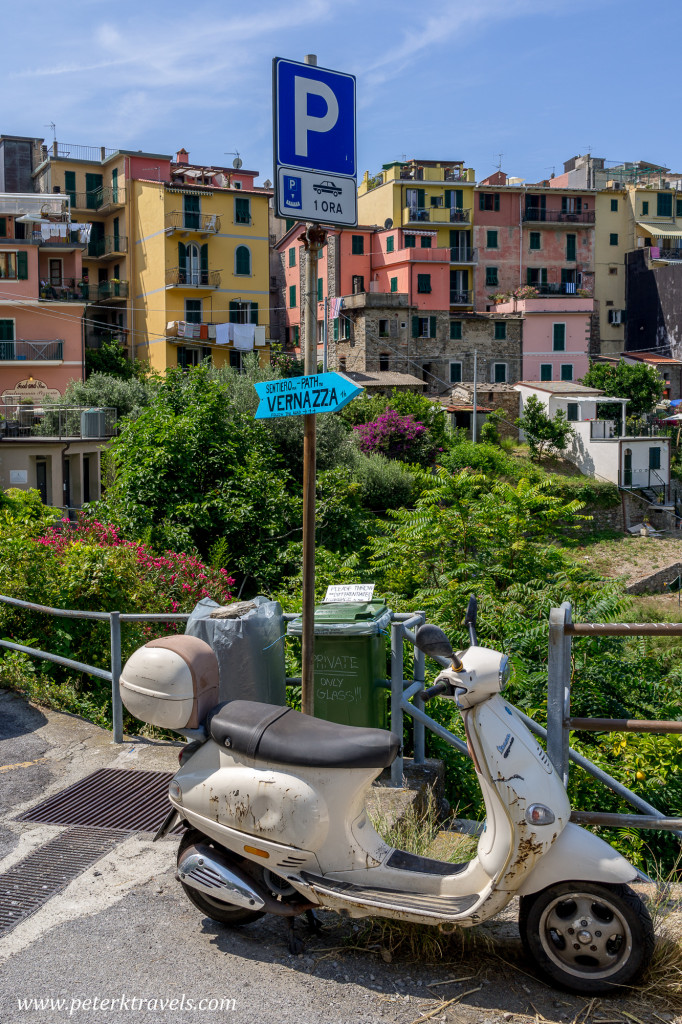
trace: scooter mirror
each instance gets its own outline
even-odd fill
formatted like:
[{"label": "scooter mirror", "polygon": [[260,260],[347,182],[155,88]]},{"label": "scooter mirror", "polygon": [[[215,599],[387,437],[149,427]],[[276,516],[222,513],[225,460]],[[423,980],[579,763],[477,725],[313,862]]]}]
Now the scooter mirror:
[{"label": "scooter mirror", "polygon": [[455,657],[451,644],[443,630],[436,626],[431,624],[424,624],[417,630],[415,639],[417,647],[425,654],[431,657],[445,657],[451,660]]}]

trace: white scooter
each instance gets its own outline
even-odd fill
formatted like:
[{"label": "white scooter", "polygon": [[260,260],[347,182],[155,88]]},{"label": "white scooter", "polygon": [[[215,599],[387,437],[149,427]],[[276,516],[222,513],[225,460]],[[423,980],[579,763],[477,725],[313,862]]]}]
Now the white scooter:
[{"label": "white scooter", "polygon": [[426,654],[451,660],[424,697],[441,696],[455,701],[463,717],[468,746],[485,801],[486,821],[474,859],[462,864],[445,863],[392,848],[378,836],[364,808],[371,782],[395,759],[401,740],[388,731],[331,724],[286,708],[237,699],[208,709],[216,701],[218,668],[210,647],[192,636],[155,639],[130,657],[121,677],[123,700],[134,715],[163,726],[174,716],[174,729],[195,740],[180,755],[181,766],[170,785],[172,810],[156,837],[164,835],[180,820],[187,827],[179,846],[177,875],[189,899],[208,917],[228,925],[245,924],[268,912],[290,918],[290,949],[301,948],[293,930],[293,917],[320,907],[349,913],[352,917],[379,916],[424,924],[474,926],[493,916],[520,895],[519,926],[523,945],[539,970],[554,983],[584,993],[607,992],[632,981],[649,960],[654,942],[652,922],[640,899],[627,885],[639,872],[600,838],[569,822],[570,809],[566,791],[546,755],[511,705],[500,696],[510,674],[507,657],[475,644],[475,626],[470,623],[471,647],[455,655],[443,631],[427,624],[417,632],[417,644]]}]

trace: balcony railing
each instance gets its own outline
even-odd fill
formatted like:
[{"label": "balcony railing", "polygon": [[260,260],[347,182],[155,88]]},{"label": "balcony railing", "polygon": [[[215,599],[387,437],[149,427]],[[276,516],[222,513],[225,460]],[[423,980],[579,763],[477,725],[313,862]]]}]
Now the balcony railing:
[{"label": "balcony railing", "polygon": [[459,264],[468,263],[474,263],[478,262],[478,254],[477,249],[459,246],[450,248],[450,262]]},{"label": "balcony railing", "polygon": [[50,147],[50,154],[56,158],[68,158],[88,161],[91,162],[100,162],[115,154],[118,150],[114,148],[86,146],[74,144],[62,143],[55,141]]},{"label": "balcony railing", "polygon": [[40,340],[22,340],[18,339],[10,341],[0,341],[0,361],[25,361],[29,362],[40,361],[63,361],[63,340],[44,341]]},{"label": "balcony railing", "polygon": [[29,241],[40,246],[50,247],[51,246],[63,248],[72,246],[84,249],[88,242],[82,241],[79,230],[74,228],[66,231],[65,235],[61,235],[55,234],[45,238],[40,231],[35,231],[31,232],[30,238],[25,240],[17,239],[19,243]]},{"label": "balcony railing", "polygon": [[220,274],[218,271],[200,270],[189,270],[178,268],[173,268],[166,271],[165,279],[167,287],[187,287],[208,288],[212,289],[220,286]]},{"label": "balcony railing", "polygon": [[219,232],[221,224],[220,217],[215,214],[204,214],[182,211],[173,211],[165,215],[166,232],[170,234],[176,230],[206,234],[214,234]]},{"label": "balcony railing", "polygon": [[580,297],[591,297],[585,295],[586,290],[583,285],[572,282],[552,283],[545,282],[528,285],[537,291],[538,296],[569,295]]},{"label": "balcony railing", "polygon": [[59,282],[51,282],[47,280],[41,280],[39,295],[40,300],[44,301],[67,302],[83,302],[88,300],[90,296],[89,284],[73,278],[61,278]]},{"label": "balcony railing", "polygon": [[105,235],[103,237],[91,240],[88,245],[88,258],[105,258],[118,256],[127,252],[128,245],[126,237],[121,235]]},{"label": "balcony railing", "polygon": [[468,223],[470,218],[470,212],[468,209],[444,207],[432,207],[424,208],[407,206],[404,210],[403,224],[428,222],[431,223]]},{"label": "balcony railing", "polygon": [[125,187],[120,185],[115,187],[103,187],[93,190],[84,192],[70,191],[63,193],[71,198],[71,209],[76,210],[105,211],[103,210],[125,206]]},{"label": "balcony railing", "polygon": [[121,347],[125,347],[127,343],[127,331],[116,330],[112,325],[112,330],[107,330],[103,328],[87,331],[86,330],[85,341],[86,348],[100,350],[105,343],[113,342],[118,343]]},{"label": "balcony railing", "polygon": [[468,305],[472,304],[472,290],[450,289],[450,305]]},{"label": "balcony railing", "polygon": [[38,396],[32,405],[25,401],[17,401],[16,396],[5,396],[0,407],[0,437],[38,437],[106,439],[115,435],[117,427],[117,413],[115,408],[97,408],[52,406],[41,403]]},{"label": "balcony railing", "polygon": [[97,286],[97,298],[101,300],[122,298],[123,299],[128,298],[129,290],[128,281],[106,281],[100,282]]},{"label": "balcony railing", "polygon": [[523,217],[524,221],[531,222],[594,224],[595,222],[595,211],[591,210],[574,211],[550,210],[532,207],[527,207],[524,212]]},{"label": "balcony railing", "polygon": [[648,248],[648,254],[650,259],[658,259],[672,261],[682,261],[682,248],[663,249],[663,248],[653,246]]}]

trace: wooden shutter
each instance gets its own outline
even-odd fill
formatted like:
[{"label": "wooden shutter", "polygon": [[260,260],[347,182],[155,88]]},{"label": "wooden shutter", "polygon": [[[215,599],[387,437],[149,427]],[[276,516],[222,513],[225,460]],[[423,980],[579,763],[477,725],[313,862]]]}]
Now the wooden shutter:
[{"label": "wooden shutter", "polygon": [[10,319],[0,319],[0,341],[10,341],[14,340],[14,321]]},{"label": "wooden shutter", "polygon": [[239,303],[235,301],[229,301],[229,323],[239,323]]},{"label": "wooden shutter", "polygon": [[444,194],[445,196],[444,203],[446,208],[450,209],[455,206],[454,197],[454,190],[446,189]]},{"label": "wooden shutter", "polygon": [[413,315],[412,320],[412,338],[419,338],[419,317]]},{"label": "wooden shutter", "polygon": [[463,190],[457,189],[454,194],[455,196],[455,207],[459,209],[463,209]]},{"label": "wooden shutter", "polygon": [[250,323],[258,325],[258,303],[251,302],[250,307]]},{"label": "wooden shutter", "polygon": [[425,189],[417,189],[417,205],[418,209],[425,209]]},{"label": "wooden shutter", "polygon": [[0,217],[0,237],[7,237],[7,221],[6,217]]},{"label": "wooden shutter", "polygon": [[184,272],[186,268],[187,255],[186,252],[186,245],[182,242],[178,242],[178,264],[180,271]]},{"label": "wooden shutter", "polygon": [[429,316],[429,331],[430,331],[429,335],[432,339],[436,337],[436,316]]},{"label": "wooden shutter", "polygon": [[320,302],[323,300],[323,279],[318,277],[317,282],[317,301]]},{"label": "wooden shutter", "polygon": [[200,267],[202,272],[208,272],[208,243],[206,243],[201,245],[200,250]]},{"label": "wooden shutter", "polygon": [[70,198],[72,207],[76,205],[76,177],[74,171],[65,171],[65,190]]},{"label": "wooden shutter", "polygon": [[540,274],[541,284],[546,285],[547,283],[547,270],[546,268],[542,268],[540,272]]},{"label": "wooden shutter", "polygon": [[339,321],[338,317],[333,320],[333,340],[338,342],[339,338]]},{"label": "wooden shutter", "polygon": [[24,251],[19,251],[17,254],[17,278],[20,280],[28,280],[28,254]]},{"label": "wooden shutter", "polygon": [[566,260],[575,261],[576,257],[576,234],[567,234],[566,239]]}]

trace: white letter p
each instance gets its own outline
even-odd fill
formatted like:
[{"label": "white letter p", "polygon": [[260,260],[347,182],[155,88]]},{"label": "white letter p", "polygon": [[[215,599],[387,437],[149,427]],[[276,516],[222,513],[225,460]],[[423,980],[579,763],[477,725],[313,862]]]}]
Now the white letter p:
[{"label": "white letter p", "polygon": [[[333,91],[323,82],[306,78],[294,76],[295,137],[295,151],[298,156],[308,157],[308,131],[327,132],[331,130],[337,122],[339,114],[338,102]],[[322,97],[327,105],[327,110],[323,117],[309,116],[308,111],[308,95],[316,95]]]}]

